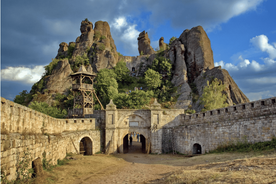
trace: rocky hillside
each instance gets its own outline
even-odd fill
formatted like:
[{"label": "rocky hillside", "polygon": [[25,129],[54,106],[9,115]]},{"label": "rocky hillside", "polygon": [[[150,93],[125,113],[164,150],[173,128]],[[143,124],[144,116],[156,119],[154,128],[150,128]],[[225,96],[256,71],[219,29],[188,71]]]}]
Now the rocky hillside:
[{"label": "rocky hillside", "polygon": [[172,96],[179,96],[173,108],[182,108],[186,109],[191,107],[197,111],[199,111],[204,107],[198,102],[203,89],[207,84],[207,80],[220,79],[226,85],[225,94],[227,94],[227,101],[229,105],[249,102],[248,98],[242,92],[226,70],[214,66],[213,54],[210,41],[204,29],[200,26],[195,27],[190,30],[184,30],[180,37],[175,39],[169,44],[164,43],[164,39],[162,36],[159,41],[159,51],[154,51],[150,44],[150,40],[147,33],[144,31],[139,34],[138,41],[138,49],[140,56],[133,57],[127,56],[123,56],[117,53],[116,46],[111,35],[109,24],[107,22],[99,21],[95,23],[94,30],[92,23],[86,19],[81,22],[80,30],[81,34],[75,41],[68,44],[64,42],[60,43],[57,55],[53,61],[46,68],[46,75],[37,83],[33,87],[32,92],[35,93],[39,92],[39,98],[33,99],[39,101],[44,101],[49,104],[53,103],[56,93],[66,94],[71,86],[70,74],[77,71],[82,62],[86,66],[91,65],[95,74],[101,69],[107,68],[110,69],[114,67],[118,61],[124,61],[134,76],[141,76],[153,62],[155,58],[161,56],[170,60],[173,66],[172,77],[171,81],[177,88],[177,93]]}]

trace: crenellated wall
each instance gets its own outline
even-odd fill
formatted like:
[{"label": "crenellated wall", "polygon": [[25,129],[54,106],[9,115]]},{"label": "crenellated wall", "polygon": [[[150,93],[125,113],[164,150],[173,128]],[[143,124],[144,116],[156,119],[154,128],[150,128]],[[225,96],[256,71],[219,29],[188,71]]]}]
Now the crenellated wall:
[{"label": "crenellated wall", "polygon": [[202,153],[215,149],[220,145],[226,144],[230,142],[241,141],[246,141],[254,143],[272,140],[271,139],[276,136],[276,97],[265,99],[233,106],[225,108],[217,109],[203,113],[198,113],[190,115],[180,114],[180,121],[166,124],[163,128],[163,136],[162,141],[163,152],[169,152],[173,150],[177,151],[181,153],[189,154],[193,154],[193,145],[197,143],[201,145],[202,149]]},{"label": "crenellated wall", "polygon": [[99,151],[106,151],[106,153],[123,153],[124,141],[125,136],[131,132],[139,133],[144,136],[144,145],[145,151],[155,153],[164,153],[174,151],[186,154],[193,154],[194,144],[199,144],[203,153],[215,149],[220,145],[226,144],[232,142],[245,140],[249,142],[259,142],[268,141],[276,136],[276,97],[247,103],[190,115],[184,113],[184,109],[162,109],[160,104],[155,101],[149,110],[125,109],[116,109],[116,105],[111,101],[104,111],[94,111],[88,118],[68,119],[56,119],[5,99],[1,97],[1,168],[8,175],[8,179],[15,179],[16,165],[22,157],[27,148],[32,160],[41,157],[45,151],[47,160],[51,160],[52,164],[56,164],[58,159],[63,159],[68,152],[79,153],[81,141],[84,137],[88,137],[92,144],[92,148],[91,153],[93,154]]},{"label": "crenellated wall", "polygon": [[1,170],[5,172],[9,180],[13,180],[16,179],[16,166],[24,155],[24,152],[29,154],[32,161],[38,158],[43,159],[43,153],[46,152],[46,160],[50,161],[51,164],[57,164],[57,159],[64,159],[67,153],[79,153],[80,149],[80,143],[83,137],[88,137],[92,143],[92,154],[103,150],[105,133],[104,129],[105,127],[105,111],[94,111],[94,114],[89,118],[67,119],[57,119],[2,98],[1,99]]}]

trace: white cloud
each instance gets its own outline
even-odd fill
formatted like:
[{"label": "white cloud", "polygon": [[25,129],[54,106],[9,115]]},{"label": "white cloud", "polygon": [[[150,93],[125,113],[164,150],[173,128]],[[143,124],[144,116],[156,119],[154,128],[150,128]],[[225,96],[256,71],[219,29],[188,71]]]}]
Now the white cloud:
[{"label": "white cloud", "polygon": [[118,17],[120,18],[116,18],[114,23],[110,24],[112,25],[110,26],[120,30],[122,27],[127,26],[126,18],[124,17]]},{"label": "white cloud", "polygon": [[250,100],[250,101],[254,101],[262,99],[269,98],[275,96],[276,96],[276,92],[274,92],[267,90],[268,91],[255,92],[251,92],[246,94],[247,96]]},{"label": "white cloud", "polygon": [[40,65],[38,66],[33,67],[35,68],[19,67],[10,67],[1,70],[1,75],[2,79],[9,81],[19,81],[25,83],[32,84],[40,80],[41,78],[41,77],[45,71],[44,66]]},{"label": "white cloud", "polygon": [[244,60],[241,55],[240,57],[239,55],[239,59],[242,61],[239,63],[239,67],[242,68],[247,67],[250,63],[251,62],[247,59]]},{"label": "white cloud", "polygon": [[231,63],[224,63],[224,61],[218,61],[220,62],[215,62],[214,65],[216,66],[220,66],[225,69],[230,71],[234,71],[239,70],[238,67],[239,66],[236,66]]},{"label": "white cloud", "polygon": [[276,57],[276,47],[275,43],[274,46],[268,43],[268,37],[265,35],[261,35],[257,36],[251,39],[250,42],[261,50],[261,51],[266,52],[268,53],[270,58],[273,59],[275,59]]},{"label": "white cloud", "polygon": [[276,84],[276,77],[263,77],[259,78],[247,79],[247,81],[253,84]]},{"label": "white cloud", "polygon": [[[219,24],[227,21],[234,17],[251,10],[255,10],[256,8],[263,0],[244,0],[214,1],[216,0],[210,1],[196,0],[190,1],[186,1],[172,0],[168,1],[164,0],[156,1],[141,0],[140,2],[143,4],[143,8],[151,12],[150,18],[151,24],[159,25],[165,21],[170,20],[173,27],[181,28],[184,24],[188,28],[195,27],[193,26],[201,25],[207,30],[212,30],[215,28],[219,28]],[[170,13],[163,13],[168,12]]]},{"label": "white cloud", "polygon": [[[115,18],[113,23],[110,24],[113,40],[114,38],[115,44],[120,43],[117,45],[122,44],[123,47],[128,54],[129,55],[138,55],[138,43],[137,39],[140,33],[136,28],[137,25],[135,24],[128,23],[126,17],[117,17],[119,18]],[[114,27],[116,29],[111,29]]]}]

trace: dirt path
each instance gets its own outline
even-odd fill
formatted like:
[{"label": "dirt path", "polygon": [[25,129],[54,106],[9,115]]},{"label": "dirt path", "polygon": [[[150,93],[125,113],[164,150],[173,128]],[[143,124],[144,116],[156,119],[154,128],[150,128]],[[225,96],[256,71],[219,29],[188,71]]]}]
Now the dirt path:
[{"label": "dirt path", "polygon": [[235,153],[213,154],[202,155],[193,157],[186,157],[182,155],[163,154],[159,155],[144,154],[138,149],[139,144],[134,143],[130,149],[128,154],[123,154],[107,155],[101,154],[90,156],[74,155],[75,160],[72,160],[67,164],[63,166],[57,167],[48,175],[48,179],[46,179],[46,183],[73,184],[91,184],[89,183],[103,184],[110,183],[108,184],[118,183],[122,184],[129,183],[163,183],[160,181],[164,181],[171,175],[180,171],[186,170],[191,166],[196,166],[200,164],[208,165],[212,165],[215,163],[247,158],[254,156],[254,153],[250,154]]}]

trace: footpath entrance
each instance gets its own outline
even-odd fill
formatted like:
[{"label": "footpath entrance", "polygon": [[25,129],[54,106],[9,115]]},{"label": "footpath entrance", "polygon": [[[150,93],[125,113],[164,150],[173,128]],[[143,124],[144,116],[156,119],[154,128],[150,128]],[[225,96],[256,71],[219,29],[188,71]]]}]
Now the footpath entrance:
[{"label": "footpath entrance", "polygon": [[[137,134],[135,134],[132,132],[128,134],[123,138],[123,147],[124,153],[145,153],[146,151],[146,140],[144,136],[140,134],[139,135],[139,139],[137,138]],[[130,140],[131,138],[132,140],[132,141]]]}]

